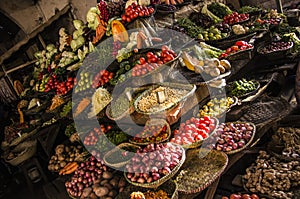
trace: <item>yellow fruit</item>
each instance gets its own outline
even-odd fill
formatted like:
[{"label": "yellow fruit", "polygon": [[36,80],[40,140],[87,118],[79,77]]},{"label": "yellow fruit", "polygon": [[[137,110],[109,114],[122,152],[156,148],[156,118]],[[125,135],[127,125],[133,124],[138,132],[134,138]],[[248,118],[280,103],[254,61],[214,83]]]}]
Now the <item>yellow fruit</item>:
[{"label": "yellow fruit", "polygon": [[184,63],[189,70],[194,71],[195,71],[195,67],[194,66],[198,64],[199,61],[188,54],[189,53],[183,52],[182,54],[182,58]]}]

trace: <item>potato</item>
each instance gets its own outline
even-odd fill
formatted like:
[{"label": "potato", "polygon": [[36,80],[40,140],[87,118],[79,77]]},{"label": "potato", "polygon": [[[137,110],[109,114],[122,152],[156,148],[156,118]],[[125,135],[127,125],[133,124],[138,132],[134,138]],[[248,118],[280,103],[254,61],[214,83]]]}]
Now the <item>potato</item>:
[{"label": "potato", "polygon": [[215,77],[219,76],[220,74],[220,70],[217,68],[215,68],[211,70],[209,74],[210,76]]},{"label": "potato", "polygon": [[121,188],[126,186],[126,181],[123,177],[119,180],[118,185],[118,187]]},{"label": "potato", "polygon": [[108,180],[104,180],[100,182],[100,185],[103,185],[109,182]]},{"label": "potato", "polygon": [[92,191],[92,188],[89,187],[84,189],[81,197],[86,198],[88,198]]},{"label": "potato", "polygon": [[67,152],[67,153],[71,151],[70,148],[71,147],[66,146],[65,148],[65,152]]},{"label": "potato", "polygon": [[221,64],[226,70],[230,70],[231,69],[231,65],[229,61],[227,60],[221,60],[220,62],[220,66]]},{"label": "potato", "polygon": [[110,190],[114,189],[113,188],[113,187],[110,183],[106,183],[105,185],[104,183],[104,187],[106,187]]},{"label": "potato", "polygon": [[97,197],[95,193],[91,193],[88,198],[91,199],[97,199]]},{"label": "potato", "polygon": [[96,189],[95,187],[95,192],[96,196],[101,197],[105,196],[109,193],[109,189],[106,187],[97,187]]},{"label": "potato", "polygon": [[103,176],[104,179],[110,179],[114,176],[113,175],[111,172],[107,171],[105,171],[102,176]]},{"label": "potato", "polygon": [[59,154],[58,159],[59,161],[63,161],[65,159],[64,156],[60,155]]},{"label": "potato", "polygon": [[117,195],[118,194],[116,190],[111,190],[108,195],[109,196],[113,198],[115,198]]},{"label": "potato", "polygon": [[118,185],[119,179],[116,175],[114,178],[109,181],[109,182],[113,187],[117,187]]}]

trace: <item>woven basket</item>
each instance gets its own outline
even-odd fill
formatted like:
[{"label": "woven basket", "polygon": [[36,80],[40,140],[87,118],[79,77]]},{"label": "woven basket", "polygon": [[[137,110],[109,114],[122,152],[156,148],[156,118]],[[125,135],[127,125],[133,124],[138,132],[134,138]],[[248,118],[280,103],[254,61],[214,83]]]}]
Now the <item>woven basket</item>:
[{"label": "woven basket", "polygon": [[122,119],[127,116],[128,116],[134,112],[134,106],[130,106],[125,112],[121,114],[117,117],[113,117],[111,114],[111,105],[110,103],[107,107],[105,112],[107,117],[112,120],[117,121]]},{"label": "woven basket", "polygon": [[[202,149],[195,149],[187,151],[187,157],[186,161],[178,173],[175,180],[178,184],[178,191],[184,194],[192,194],[200,192],[207,188],[211,184],[220,176],[225,169],[228,163],[228,158],[226,154],[222,152],[214,150]],[[199,158],[199,153],[208,153],[203,159]],[[184,178],[179,180],[179,176],[181,173]],[[212,170],[210,167],[208,171],[208,164],[216,170]],[[199,172],[204,169],[203,173]],[[201,180],[205,177],[205,181]]]},{"label": "woven basket", "polygon": [[[254,95],[260,88],[260,83],[258,81],[254,80],[251,81],[256,85],[256,89],[250,92],[240,95],[236,96],[238,95],[234,95],[239,98],[239,99],[249,97],[247,96]],[[233,96],[230,94],[230,90],[233,84],[233,82],[231,82],[226,85],[226,89],[228,94],[228,96]]]},{"label": "woven basket", "polygon": [[145,126],[153,126],[163,124],[167,126],[166,132],[168,133],[168,137],[163,140],[158,141],[154,142],[142,142],[142,143],[134,141],[135,140],[131,139],[128,141],[133,144],[140,145],[144,146],[152,143],[161,143],[166,141],[170,139],[171,133],[170,125],[169,124],[166,120],[157,118],[151,118],[153,119],[149,119],[146,123]]},{"label": "woven basket", "polygon": [[230,61],[238,60],[242,60],[246,59],[250,60],[252,57],[252,53],[254,48],[252,47],[253,48],[249,48],[245,50],[238,51],[232,54],[230,54],[225,58]]},{"label": "woven basket", "polygon": [[[168,180],[156,189],[151,191],[156,191],[161,190],[165,191],[168,195],[170,199],[178,199],[178,197],[177,184],[172,180]],[[139,191],[144,193],[145,192],[148,190],[147,188],[139,187],[131,185],[125,188],[123,192],[119,193],[119,195],[117,195],[116,199],[129,199],[132,192],[136,192]]]},{"label": "woven basket", "polygon": [[[246,123],[249,123],[253,128],[253,132],[251,137],[249,141],[241,148],[227,152],[225,152],[226,154],[231,155],[239,152],[245,149],[252,143],[255,136],[256,131],[256,127],[253,123],[249,122]],[[240,122],[236,121],[238,122],[231,122],[235,124],[239,123],[243,123],[245,122]]]},{"label": "woven basket", "polygon": [[37,140],[34,140],[30,141],[26,141],[21,143],[12,150],[12,152],[22,152],[18,156],[10,160],[7,160],[5,157],[5,161],[13,166],[16,166],[28,159],[32,157],[36,152],[37,146]]},{"label": "woven basket", "polygon": [[163,184],[165,182],[172,178],[179,170],[185,161],[186,158],[185,151],[182,146],[181,148],[182,152],[182,156],[180,161],[169,174],[164,176],[158,180],[150,183],[139,183],[133,182],[129,179],[127,177],[126,172],[124,172],[125,179],[131,184],[137,186],[147,188],[156,188]]},{"label": "woven basket", "polygon": [[108,157],[112,155],[114,153],[126,147],[132,147],[137,149],[141,147],[138,146],[130,143],[123,143],[119,145],[115,148],[105,154],[103,158],[104,163],[108,166],[114,168],[119,168],[123,167],[130,162],[131,159],[129,159],[126,161],[121,162],[117,163],[111,163],[108,161]]},{"label": "woven basket", "polygon": [[209,135],[208,137],[202,140],[195,142],[191,144],[188,144],[182,145],[183,148],[188,149],[192,149],[200,147],[204,141],[213,135],[214,135],[219,124],[219,120],[217,118],[213,118],[215,121],[215,129],[213,129],[213,130]]},{"label": "woven basket", "polygon": [[[163,112],[172,110],[172,108],[176,107],[178,104],[186,99],[194,93],[196,89],[196,86],[194,85],[190,85],[174,83],[166,82],[164,83],[162,83],[154,85],[149,89],[145,91],[135,100],[134,104],[135,110],[139,113],[146,115],[151,115],[163,113]],[[138,107],[138,103],[141,99],[143,97],[146,95],[147,95],[153,90],[160,86],[170,87],[173,88],[189,90],[189,92],[184,96],[183,96],[179,102],[175,103],[170,107],[165,108],[165,109],[153,112],[145,112],[141,111]]]}]

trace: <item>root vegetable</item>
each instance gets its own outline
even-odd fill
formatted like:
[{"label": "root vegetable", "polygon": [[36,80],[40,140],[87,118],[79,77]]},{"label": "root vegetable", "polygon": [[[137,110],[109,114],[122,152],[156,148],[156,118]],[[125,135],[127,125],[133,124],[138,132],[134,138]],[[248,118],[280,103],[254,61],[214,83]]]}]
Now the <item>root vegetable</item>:
[{"label": "root vegetable", "polygon": [[103,178],[106,179],[111,179],[113,176],[114,175],[110,172],[107,171],[103,173]]},{"label": "root vegetable", "polygon": [[96,191],[94,191],[96,195],[96,196],[101,197],[105,196],[109,193],[109,189],[106,187],[98,187],[94,189]]}]

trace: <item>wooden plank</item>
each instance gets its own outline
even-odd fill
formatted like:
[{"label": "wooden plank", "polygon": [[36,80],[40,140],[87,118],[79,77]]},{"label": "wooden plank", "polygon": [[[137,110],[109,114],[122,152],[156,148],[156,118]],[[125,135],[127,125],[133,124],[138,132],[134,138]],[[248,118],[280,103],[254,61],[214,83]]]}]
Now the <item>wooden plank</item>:
[{"label": "wooden plank", "polygon": [[23,40],[19,42],[2,55],[1,54],[0,61],[0,65],[7,59],[15,52],[19,50],[23,45],[27,44],[29,40],[35,37],[47,27],[52,24],[52,23],[60,18],[60,16],[61,16],[69,11],[70,7],[70,5],[68,5],[60,11],[55,15],[52,17],[46,22],[31,33],[24,39]]},{"label": "wooden plank", "polygon": [[15,71],[23,68],[33,64],[37,61],[35,60],[31,60],[33,61],[29,61],[25,63],[13,68],[6,71],[6,75],[7,74],[11,73]]}]

